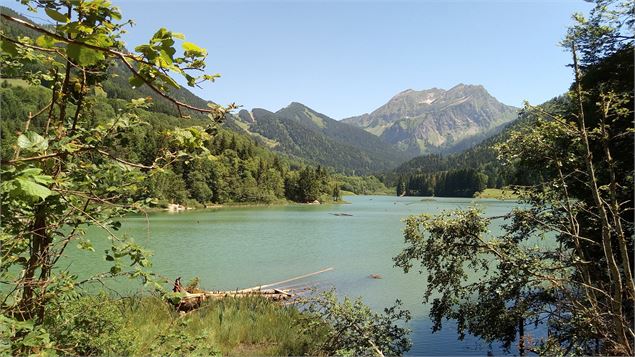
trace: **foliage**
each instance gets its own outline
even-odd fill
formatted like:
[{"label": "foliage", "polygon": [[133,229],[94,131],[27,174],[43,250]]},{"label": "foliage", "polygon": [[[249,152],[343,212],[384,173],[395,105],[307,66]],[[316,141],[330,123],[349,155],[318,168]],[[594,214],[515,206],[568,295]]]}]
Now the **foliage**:
[{"label": "foliage", "polygon": [[47,327],[52,339],[58,348],[69,354],[86,355],[126,355],[130,353],[129,349],[133,342],[133,336],[125,328],[126,321],[125,316],[115,303],[105,303],[110,299],[105,293],[93,296],[85,296],[72,300],[48,306],[48,318],[44,323]]},{"label": "foliage", "polygon": [[401,326],[399,321],[408,322],[411,314],[406,310],[399,309],[401,304],[398,300],[395,306],[385,309],[383,314],[374,312],[359,299],[352,300],[346,297],[340,304],[334,291],[330,290],[308,300],[307,311],[320,317],[309,324],[308,330],[325,323],[329,326],[329,332],[321,349],[329,355],[351,355],[355,356],[366,355],[401,355],[410,349],[411,343],[408,337],[409,330]]},{"label": "foliage", "polygon": [[[477,210],[457,211],[434,216],[411,217],[406,220],[406,249],[395,258],[396,265],[408,272],[417,261],[429,276],[424,300],[434,303],[430,313],[438,330],[444,318],[456,319],[460,338],[470,333],[490,341],[501,341],[507,349],[517,339],[520,355],[528,350],[546,354],[592,354],[631,355],[633,351],[633,313],[635,286],[631,261],[633,254],[633,125],[633,41],[622,41],[612,36],[578,36],[582,28],[586,33],[609,32],[613,22],[633,23],[632,11],[613,12],[598,23],[575,16],[576,24],[563,44],[572,50],[575,80],[567,99],[547,106],[534,107],[527,105],[524,114],[535,124],[516,128],[497,147],[502,163],[536,174],[535,185],[524,186],[517,193],[524,205],[504,217],[483,217]],[[488,226],[493,220],[505,218],[504,234],[494,237],[488,234]],[[533,340],[526,328],[531,325],[546,325],[547,337]],[[598,1],[592,16],[614,9],[614,2]],[[592,55],[584,52],[584,68],[578,63],[576,48],[594,49]],[[603,46],[588,41],[617,41]],[[468,279],[468,269],[475,278]]]},{"label": "foliage", "polygon": [[[432,302],[430,314],[434,324],[433,331],[441,330],[444,319],[457,320],[457,331],[461,340],[468,331],[490,343],[500,339],[508,350],[516,337],[518,325],[525,324],[525,318],[541,316],[543,305],[533,306],[533,300],[543,295],[543,281],[537,280],[532,282],[527,272],[545,266],[549,266],[550,254],[536,249],[524,250],[509,237],[497,239],[488,239],[482,236],[487,232],[490,220],[481,217],[479,210],[472,210],[447,212],[437,216],[424,215],[407,217],[404,234],[407,246],[395,259],[395,264],[408,273],[413,266],[412,260],[421,263],[420,273],[427,272],[427,285],[424,297],[424,303]],[[477,278],[470,281],[467,275],[476,273]]]},{"label": "foliage", "polygon": [[[183,348],[195,348],[194,353],[199,354],[220,352],[224,355],[320,355],[319,345],[324,338],[326,328],[319,328],[308,330],[304,328],[307,320],[313,318],[292,307],[285,307],[270,301],[257,297],[233,299],[229,298],[216,301],[205,301],[199,309],[181,316],[158,298],[148,297],[130,297],[121,301],[121,309],[129,318],[125,329],[136,336],[131,349],[133,355],[175,354],[178,349],[184,354]],[[165,344],[160,343],[159,338],[165,340]]]},{"label": "foliage", "polygon": [[[56,265],[68,244],[77,244],[81,249],[94,250],[90,241],[83,237],[86,227],[92,225],[102,227],[111,246],[105,253],[105,259],[113,263],[110,271],[93,279],[117,275],[126,275],[152,285],[154,278],[147,270],[150,266],[149,253],[129,238],[117,234],[119,216],[140,210],[152,201],[144,189],[147,178],[169,166],[196,157],[210,157],[205,143],[210,141],[213,124],[223,118],[229,109],[215,105],[197,108],[170,97],[167,89],[180,87],[169,75],[181,75],[191,86],[215,77],[204,73],[206,51],[184,41],[179,51],[177,44],[184,39],[183,35],[160,28],[146,44],[131,51],[124,50],[120,35],[131,22],[121,20],[121,12],[106,1],[22,1],[33,11],[42,10],[56,25],[45,27],[2,13],[3,29],[0,55],[8,73],[23,74],[34,88],[2,88],[2,99],[12,120],[3,120],[3,136],[12,147],[3,144],[0,193],[2,201],[2,212],[0,278],[7,288],[2,291],[2,312],[4,317],[18,322],[11,344],[12,353],[26,354],[40,351],[28,338],[37,334],[46,346],[46,334],[40,330],[45,321],[56,318],[49,309],[76,298],[81,284],[74,275]],[[109,74],[108,69],[117,63],[128,69],[130,82],[137,86],[144,85],[175,106],[180,113],[185,109],[209,115],[207,125],[165,129],[150,155],[140,157],[130,152],[129,136],[147,125],[144,117],[151,98],[138,98],[111,104],[112,109],[104,102],[101,84]],[[95,317],[84,321],[80,310],[66,310],[57,324],[65,331],[47,328],[61,343],[74,344],[92,331],[103,330],[105,335],[114,335],[117,325],[113,311],[103,311],[113,323]],[[107,350],[109,342],[93,339],[77,349],[76,353],[96,353]],[[38,37],[10,36],[17,31],[4,32],[6,22],[36,33]],[[94,115],[106,107],[105,116]]]},{"label": "foliage", "polygon": [[183,319],[177,319],[176,324],[167,331],[161,333],[156,337],[156,341],[152,345],[150,351],[150,355],[175,356],[191,355],[196,356],[208,356],[221,355],[218,351],[206,343],[205,333],[200,333],[193,337],[186,332],[187,322]]},{"label": "foliage", "polygon": [[[215,128],[215,133],[204,145],[212,156],[205,156],[178,161],[162,167],[149,175],[143,184],[144,194],[162,203],[174,202],[183,204],[194,201],[200,204],[236,202],[254,202],[271,203],[286,199],[293,200],[295,196],[290,192],[285,192],[284,180],[297,177],[295,171],[301,170],[303,165],[274,154],[243,135],[221,128]],[[113,153],[129,161],[136,161],[148,165],[152,164],[154,156],[162,149],[161,144],[175,127],[185,127],[183,124],[205,126],[205,119],[194,117],[184,123],[176,117],[158,112],[154,102],[150,107],[135,110],[141,124],[124,133],[120,133],[119,147],[111,149]],[[8,143],[18,141],[14,133],[20,131],[24,124],[20,118],[28,117],[28,111],[36,111],[39,105],[44,106],[50,99],[50,93],[41,87],[32,87],[26,88],[10,85],[0,89],[2,104],[0,114],[4,117],[17,119],[2,122],[3,147],[1,152],[4,157],[11,157],[15,153]],[[94,109],[86,114],[86,119],[93,123],[102,123],[119,110],[122,101],[110,98],[94,98]],[[327,171],[320,169],[330,183],[321,188],[319,197],[331,196],[335,179]],[[31,123],[31,128],[43,129],[46,123],[35,118]]]},{"label": "foliage", "polygon": [[451,169],[453,170],[439,172],[431,174],[420,174],[409,176],[406,182],[401,177],[397,184],[397,195],[404,194],[408,196],[434,196],[457,197],[472,197],[475,193],[483,190],[487,185],[488,177],[481,172],[473,169]]},{"label": "foliage", "polygon": [[376,194],[385,194],[388,190],[384,184],[375,176],[350,176],[336,175],[335,178],[338,183],[339,189],[361,195]]},{"label": "foliage", "polygon": [[[103,293],[97,295],[85,295],[54,306],[49,306],[49,316],[42,325],[34,326],[32,322],[22,322],[3,317],[0,326],[0,353],[9,355],[13,351],[30,351],[41,354],[93,355],[217,355],[221,353],[225,355],[319,355],[325,353],[319,349],[328,331],[327,326],[305,329],[306,322],[315,318],[292,307],[285,307],[258,297],[205,302],[199,309],[182,316],[158,297],[135,295],[120,299]],[[10,336],[16,336],[21,333],[29,333],[24,337],[10,340]]]},{"label": "foliage", "polygon": [[43,326],[37,325],[32,321],[20,321],[11,317],[1,314],[0,317],[0,354],[5,355],[9,355],[24,354],[29,352],[44,355],[56,355],[56,350],[55,345],[51,340],[50,335]]},{"label": "foliage", "polygon": [[312,167],[307,166],[296,175],[290,176],[285,179],[285,191],[287,196],[291,199],[298,202],[312,202],[316,200],[323,202],[332,200],[336,201],[340,199],[339,192],[334,194],[336,185],[332,183],[326,170],[319,166],[315,171]]}]

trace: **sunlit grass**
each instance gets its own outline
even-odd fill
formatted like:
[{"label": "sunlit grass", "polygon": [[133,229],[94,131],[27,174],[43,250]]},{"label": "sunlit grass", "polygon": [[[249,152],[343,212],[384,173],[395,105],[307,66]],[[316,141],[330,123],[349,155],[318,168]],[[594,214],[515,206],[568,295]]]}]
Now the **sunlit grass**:
[{"label": "sunlit grass", "polygon": [[[307,331],[305,322],[308,317],[293,307],[287,307],[256,297],[250,298],[228,299],[207,302],[199,309],[187,314],[179,314],[159,298],[153,297],[135,297],[124,300],[128,329],[137,336],[133,350],[133,355],[148,355],[158,336],[176,328],[184,329],[185,333],[192,336],[203,336],[205,342],[225,355],[298,355],[319,353],[318,347],[324,336],[324,331]],[[185,321],[184,325],[178,326],[178,321]]]},{"label": "sunlit grass", "polygon": [[488,188],[478,193],[474,196],[477,198],[491,199],[512,200],[517,200],[519,196],[515,194],[513,189],[509,188],[496,189],[494,188]]}]

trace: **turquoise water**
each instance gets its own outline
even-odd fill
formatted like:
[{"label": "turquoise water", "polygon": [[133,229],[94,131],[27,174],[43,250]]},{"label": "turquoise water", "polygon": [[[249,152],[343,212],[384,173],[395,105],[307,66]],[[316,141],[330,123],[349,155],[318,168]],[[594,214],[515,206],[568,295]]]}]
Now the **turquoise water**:
[{"label": "turquoise water", "polygon": [[[427,305],[422,304],[425,276],[414,270],[407,275],[393,265],[392,259],[403,247],[403,218],[411,214],[433,213],[476,205],[482,208],[487,216],[497,216],[511,211],[518,204],[506,201],[445,198],[423,199],[419,197],[363,196],[346,196],[350,204],[334,205],[295,205],[271,207],[207,209],[176,213],[154,213],[146,217],[138,216],[125,219],[121,231],[132,236],[143,245],[154,251],[153,271],[172,280],[180,275],[184,282],[197,275],[202,287],[209,290],[244,288],[274,282],[331,267],[333,271],[303,280],[302,283],[316,283],[322,288],[335,287],[340,295],[361,296],[367,304],[378,310],[391,305],[399,298],[414,316],[410,324],[414,346],[409,354],[420,355],[457,355],[461,354],[484,355],[490,348],[474,337],[459,342],[454,327],[450,322],[442,331],[432,334]],[[94,264],[95,259],[81,259],[73,258],[73,268],[86,274],[102,271],[107,265]],[[91,231],[88,236],[95,242],[103,234]],[[381,274],[383,279],[370,279],[369,274]],[[353,216],[338,216],[334,213],[345,213]],[[499,227],[492,225],[492,231],[497,231]]]}]

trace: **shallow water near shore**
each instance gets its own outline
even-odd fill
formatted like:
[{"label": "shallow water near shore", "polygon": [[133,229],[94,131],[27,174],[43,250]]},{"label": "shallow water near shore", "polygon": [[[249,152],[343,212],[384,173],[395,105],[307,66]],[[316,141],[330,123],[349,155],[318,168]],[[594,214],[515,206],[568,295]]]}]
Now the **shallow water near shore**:
[{"label": "shallow water near shore", "polygon": [[[380,310],[393,304],[399,298],[414,317],[409,325],[412,330],[413,347],[408,355],[484,355],[490,350],[495,354],[503,354],[497,346],[489,346],[478,339],[469,336],[463,341],[458,341],[455,326],[450,322],[445,324],[442,331],[432,334],[427,305],[422,304],[426,276],[414,269],[408,274],[393,266],[392,258],[404,248],[402,219],[409,215],[440,212],[475,205],[484,210],[486,216],[500,216],[518,206],[516,202],[482,199],[434,198],[379,196],[348,196],[344,198],[351,204],[315,205],[297,205],[261,207],[206,209],[174,213],[155,212],[145,216],[135,216],[124,219],[120,232],[134,236],[135,240],[154,252],[152,271],[171,279],[181,276],[184,282],[195,276],[200,277],[200,287],[209,290],[225,290],[250,287],[279,281],[331,267],[335,270],[302,280],[297,283],[317,284],[321,288],[335,287],[340,295],[359,296],[374,309]],[[92,229],[87,235],[95,244],[97,253],[68,251],[72,269],[86,275],[105,270],[108,264],[95,264],[96,256],[103,250],[98,242],[105,234]],[[122,292],[131,291],[139,287],[135,281],[113,284],[114,288]],[[490,227],[493,233],[500,231],[497,221]],[[380,274],[382,279],[372,279],[371,274]]]}]

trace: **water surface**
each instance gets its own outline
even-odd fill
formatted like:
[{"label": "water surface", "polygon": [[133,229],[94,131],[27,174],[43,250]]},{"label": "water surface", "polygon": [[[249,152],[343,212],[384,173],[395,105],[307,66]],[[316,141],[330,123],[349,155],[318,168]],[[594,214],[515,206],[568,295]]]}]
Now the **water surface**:
[{"label": "water surface", "polygon": [[[444,198],[423,199],[418,197],[362,196],[346,196],[350,204],[332,205],[296,205],[268,207],[195,210],[178,213],[155,213],[146,217],[138,216],[125,218],[121,232],[132,235],[138,242],[154,251],[153,271],[172,279],[180,275],[184,282],[198,275],[201,287],[211,290],[243,288],[274,282],[331,267],[336,270],[302,281],[319,283],[321,287],[334,286],[340,295],[361,296],[368,305],[378,310],[393,304],[399,298],[414,316],[411,323],[413,347],[409,354],[418,355],[485,355],[490,348],[474,337],[458,342],[454,326],[448,322],[442,331],[432,334],[430,321],[427,316],[429,307],[422,303],[426,277],[413,269],[408,275],[393,266],[392,258],[404,247],[402,219],[409,215],[424,213],[433,213],[476,205],[482,208],[487,216],[498,216],[508,212],[518,204],[509,201]],[[74,268],[88,273],[98,271],[108,265],[94,264],[94,259],[73,259]],[[370,279],[369,274],[382,274],[382,279]],[[93,231],[89,235],[94,242],[100,233]],[[492,224],[491,231],[499,231],[498,225]],[[343,217],[337,213],[351,214]]]}]

